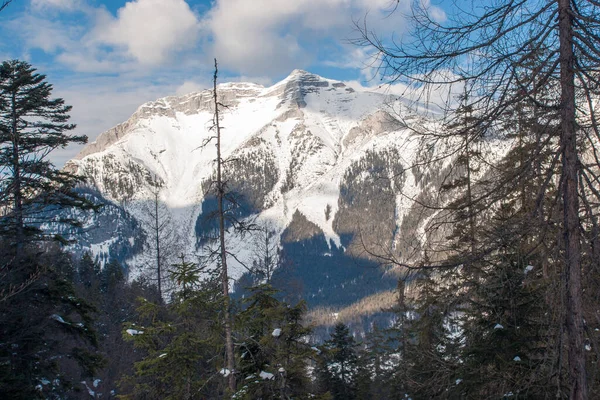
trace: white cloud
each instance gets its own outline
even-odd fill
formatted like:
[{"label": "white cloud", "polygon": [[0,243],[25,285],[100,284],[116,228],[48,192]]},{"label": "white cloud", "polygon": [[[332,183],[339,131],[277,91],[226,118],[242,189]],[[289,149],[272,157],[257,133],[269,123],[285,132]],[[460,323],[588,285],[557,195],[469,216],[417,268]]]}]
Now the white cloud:
[{"label": "white cloud", "polygon": [[195,92],[198,92],[208,88],[209,87],[205,84],[200,83],[193,81],[186,80],[175,90],[175,95],[184,95]]},{"label": "white cloud", "polygon": [[421,2],[420,6],[423,9],[428,11],[429,15],[433,21],[438,22],[442,22],[446,20],[447,19],[447,15],[446,14],[441,8],[434,6],[431,5],[431,0],[421,0]]},{"label": "white cloud", "polygon": [[363,47],[347,46],[344,53],[339,58],[324,61],[323,64],[330,67],[346,69],[360,69],[370,67],[370,60],[372,60],[372,50]]},{"label": "white cloud", "polygon": [[124,7],[119,9],[116,18],[107,13],[99,14],[99,20],[96,27],[90,36],[92,42],[121,47],[132,57],[142,64],[149,65],[158,65],[166,61],[174,53],[192,47],[198,38],[199,24],[198,19],[184,0],[135,0],[126,3]]},{"label": "white cloud", "polygon": [[382,82],[377,75],[376,77],[365,84],[356,80],[344,82],[349,86],[355,89],[366,89],[371,91],[389,95],[399,96],[407,100],[408,104],[423,111],[428,111],[437,115],[442,115],[446,110],[456,108],[459,104],[459,97],[464,91],[464,84],[460,82],[456,83],[451,83],[458,77],[448,71],[441,71],[436,75],[440,82],[445,81],[445,83],[432,84],[428,85],[409,85],[403,82],[390,83]]},{"label": "white cloud", "polygon": [[[256,75],[287,72],[292,69],[309,65],[322,54],[323,44],[327,42],[333,47],[339,47],[339,41],[352,37],[353,19],[361,19],[366,16],[370,22],[384,33],[403,30],[402,12],[390,13],[395,2],[388,0],[296,0],[292,1],[270,0],[218,0],[204,18],[204,23],[211,35],[213,52],[226,67],[241,73]],[[328,54],[329,61],[333,62],[343,51]],[[401,0],[401,10],[407,6],[409,0]]]},{"label": "white cloud", "polygon": [[81,0],[31,0],[31,4],[34,9],[48,9],[55,8],[65,10],[72,10],[76,8],[81,5]]},{"label": "white cloud", "polygon": [[[351,69],[368,66],[370,51],[340,41],[357,36],[352,22],[367,17],[369,28],[373,28],[383,37],[391,37],[392,32],[402,35],[407,26],[402,15],[408,11],[412,0],[272,0],[214,0],[202,17],[193,12],[202,9],[200,5],[190,8],[191,0],[121,0],[122,7],[114,15],[99,0],[31,0],[29,9],[10,20],[10,32],[18,32],[13,38],[19,57],[32,56],[63,77],[62,81],[53,80],[58,95],[74,106],[72,113],[74,123],[78,124],[77,134],[87,134],[92,141],[99,133],[127,119],[143,102],[167,95],[188,93],[210,87],[212,57],[217,57],[224,73],[220,81],[251,81],[268,86],[275,80],[295,68],[310,68],[318,65],[332,68]],[[78,149],[70,148],[54,154],[59,165],[76,154]],[[363,78],[375,78],[370,69],[363,69]],[[36,54],[35,49],[41,49],[47,55],[43,58]],[[433,8],[439,18],[444,17],[442,10]],[[427,7],[431,7],[428,0],[419,0]],[[395,6],[397,12],[389,14]]]},{"label": "white cloud", "polygon": [[185,0],[130,0],[113,15],[103,6],[94,6],[89,0],[31,0],[30,12],[20,14],[10,22],[12,31],[17,32],[24,45],[21,49],[26,59],[33,49],[41,49],[47,54],[55,56],[55,61],[77,72],[96,73],[149,72],[157,67],[167,65],[179,67],[189,65],[190,59],[199,59],[196,53],[182,61],[181,56],[183,51],[192,49],[198,44],[199,20]]},{"label": "white cloud", "polygon": [[72,46],[74,43],[70,36],[72,32],[72,28],[64,24],[32,14],[28,14],[16,20],[10,22],[11,29],[19,32],[26,45],[26,49],[37,48],[42,50],[47,53],[54,53],[59,50]]},{"label": "white cloud", "polygon": [[275,82],[272,78],[265,76],[249,76],[242,75],[235,77],[227,77],[225,81],[232,82],[248,82],[253,83],[267,87],[271,86]]}]

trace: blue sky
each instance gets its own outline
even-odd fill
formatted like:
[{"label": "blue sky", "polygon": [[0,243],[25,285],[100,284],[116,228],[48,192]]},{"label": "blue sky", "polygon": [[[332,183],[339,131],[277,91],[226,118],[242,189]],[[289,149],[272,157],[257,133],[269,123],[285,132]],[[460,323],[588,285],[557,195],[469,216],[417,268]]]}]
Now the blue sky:
[{"label": "blue sky", "polygon": [[[302,68],[332,79],[360,81],[365,86],[380,84],[377,79],[372,79],[373,70],[367,67],[369,55],[367,50],[350,45],[347,40],[356,36],[352,21],[367,16],[369,25],[384,37],[402,34],[407,28],[401,11],[407,10],[409,0],[317,0],[14,0],[0,15],[0,59],[25,59],[47,76],[55,88],[54,94],[73,106],[72,121],[78,124],[78,134],[87,134],[92,141],[100,133],[125,120],[144,102],[168,95],[181,94],[205,88],[210,84],[213,57],[217,57],[221,67],[221,81],[243,80],[269,85],[285,77],[295,68]],[[54,160],[59,165],[76,154],[79,149],[70,148],[55,153]],[[390,15],[389,10],[396,5],[400,11]]]}]

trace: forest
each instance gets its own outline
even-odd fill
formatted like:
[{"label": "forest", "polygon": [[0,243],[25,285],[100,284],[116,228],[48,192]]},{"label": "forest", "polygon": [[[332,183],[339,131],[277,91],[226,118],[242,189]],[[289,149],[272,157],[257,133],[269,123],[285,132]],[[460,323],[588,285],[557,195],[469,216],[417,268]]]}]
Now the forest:
[{"label": "forest", "polygon": [[[242,202],[228,184],[228,161],[222,154],[221,113],[228,108],[218,93],[219,64],[213,59],[211,137],[204,145],[215,146],[214,175],[204,188],[211,200],[210,247],[203,255],[177,254],[172,262],[164,261],[168,249],[155,201],[151,275],[128,276],[130,271],[116,259],[100,260],[87,251],[80,258],[69,251],[72,239],[56,232],[83,227],[76,211],[102,214],[104,205],[82,190],[83,178],[67,169],[56,168],[49,158],[52,152],[73,144],[86,144],[87,136],[74,134],[67,100],[53,97],[53,85],[27,61],[7,60],[0,64],[0,398],[11,399],[375,399],[600,399],[600,159],[600,131],[596,114],[600,95],[600,3],[594,0],[498,0],[483,8],[463,10],[440,22],[423,1],[413,2],[410,11],[411,31],[399,40],[383,37],[365,20],[355,20],[357,36],[351,43],[372,53],[372,67],[383,81],[403,84],[418,96],[418,104],[435,100],[428,97],[432,88],[460,88],[436,106],[444,111],[434,123],[404,120],[421,147],[418,162],[397,172],[418,174],[424,166],[439,166],[439,190],[412,200],[419,207],[425,242],[410,237],[400,253],[393,246],[379,247],[353,236],[350,251],[373,264],[399,271],[396,285],[377,311],[388,317],[374,319],[367,333],[359,335],[337,314],[323,323],[309,307],[310,300],[286,294],[282,261],[265,228],[263,244],[256,243],[256,260],[234,292],[228,265],[233,257],[226,232],[241,234],[262,229],[250,223],[239,209]],[[349,203],[353,178],[340,191]],[[505,151],[489,155],[495,143],[506,143]],[[328,334],[323,341],[314,333],[320,328]],[[359,216],[354,219],[365,225],[370,216]],[[369,306],[358,302],[351,314]],[[12,4],[1,2],[0,12]]]}]

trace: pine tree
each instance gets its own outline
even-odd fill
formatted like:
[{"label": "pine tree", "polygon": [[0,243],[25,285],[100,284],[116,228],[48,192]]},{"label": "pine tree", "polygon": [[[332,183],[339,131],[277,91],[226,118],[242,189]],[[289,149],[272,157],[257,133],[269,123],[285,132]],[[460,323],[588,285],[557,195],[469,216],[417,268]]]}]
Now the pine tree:
[{"label": "pine tree", "polygon": [[82,257],[78,264],[77,279],[78,283],[89,289],[93,287],[97,290],[97,286],[99,278],[100,267],[98,263],[93,260],[91,253],[85,252]]},{"label": "pine tree", "polygon": [[119,285],[123,283],[124,279],[123,269],[121,265],[117,260],[113,258],[104,267],[101,272],[100,277],[101,285],[100,290],[104,293],[112,295],[117,289]]},{"label": "pine tree", "polygon": [[456,110],[454,116],[445,127],[449,137],[448,141],[451,147],[457,146],[458,153],[453,161],[452,179],[441,186],[441,191],[445,196],[456,198],[447,205],[450,221],[444,223],[452,225],[451,245],[452,251],[460,253],[465,262],[466,268],[473,268],[474,266],[471,260],[477,257],[477,239],[475,233],[475,228],[478,217],[481,212],[481,202],[476,201],[475,189],[476,175],[479,171],[481,153],[478,148],[481,140],[481,133],[477,125],[477,118],[473,114],[473,107],[469,102],[469,95],[466,87],[463,95],[459,97],[461,104]]},{"label": "pine tree", "polygon": [[121,397],[128,399],[184,399],[219,398],[224,389],[215,377],[223,367],[223,359],[215,354],[220,354],[223,344],[220,333],[219,316],[222,300],[217,277],[201,281],[201,276],[208,271],[194,263],[187,262],[182,254],[179,263],[172,265],[171,278],[176,284],[178,288],[171,303],[165,305],[141,299],[138,311],[141,319],[135,323],[128,323],[123,334],[124,338],[134,342],[135,347],[145,352],[145,357],[140,361],[135,363],[135,376],[127,378],[123,383],[124,390],[131,392]]},{"label": "pine tree", "polygon": [[304,341],[305,337],[310,334],[312,329],[302,326],[302,319],[306,311],[306,304],[302,302],[292,307],[280,301],[275,297],[277,290],[268,284],[262,284],[249,289],[251,294],[244,302],[247,307],[238,316],[236,335],[240,343],[239,350],[239,364],[241,379],[240,387],[235,396],[236,399],[282,399],[293,398],[302,399],[307,398],[310,379],[307,375],[306,369],[313,351]]},{"label": "pine tree", "polygon": [[92,319],[95,308],[78,296],[73,284],[74,271],[70,258],[46,240],[53,238],[63,243],[65,238],[42,231],[42,224],[47,223],[53,228],[61,224],[78,225],[78,221],[69,217],[49,217],[49,211],[57,211],[66,207],[97,208],[75,192],[75,185],[81,180],[69,172],[56,169],[47,158],[52,151],[72,143],[86,143],[87,137],[66,135],[76,126],[68,123],[70,107],[65,105],[63,99],[51,99],[52,86],[26,62],[13,60],[0,64],[0,232],[2,238],[0,257],[0,360],[0,393],[7,398],[59,398],[81,388],[80,379],[91,376],[103,362],[96,349],[97,342]]},{"label": "pine tree", "polygon": [[[4,210],[0,224],[0,233],[12,238],[13,244],[20,248],[27,241],[49,237],[40,228],[41,223],[46,222],[44,211],[52,208],[71,207],[91,208],[92,204],[72,190],[81,179],[66,170],[58,170],[47,158],[49,153],[58,148],[63,148],[72,143],[87,143],[87,136],[70,136],[65,133],[74,129],[75,125],[68,123],[71,106],[65,105],[63,99],[51,99],[52,85],[27,62],[12,60],[3,62],[0,66],[0,165],[3,179],[0,188],[0,202]],[[79,224],[76,220],[66,217],[51,222],[58,224]]]},{"label": "pine tree", "polygon": [[68,273],[72,269],[69,256],[56,248],[50,247],[41,255],[26,248],[22,252],[20,273],[25,273],[29,270],[38,270],[43,272],[25,290],[0,303],[0,397],[9,399],[63,398],[69,394],[81,389],[81,380],[92,376],[104,364],[97,348],[98,343],[94,327],[93,315],[96,311],[95,307],[78,295]]},{"label": "pine tree", "polygon": [[254,278],[266,283],[271,283],[272,276],[279,263],[279,251],[277,242],[274,239],[275,233],[271,231],[269,225],[265,224],[259,228],[257,234],[254,238],[253,244],[254,246],[252,272]]},{"label": "pine tree", "polygon": [[411,317],[405,320],[403,334],[407,336],[402,345],[401,361],[397,368],[395,375],[402,379],[402,384],[399,389],[405,394],[418,399],[433,398],[452,398],[452,389],[455,385],[453,378],[455,368],[459,360],[460,336],[458,332],[456,286],[451,283],[456,282],[461,283],[460,279],[456,279],[455,271],[451,270],[443,274],[431,269],[426,269],[419,271],[418,282],[418,293],[411,307]]},{"label": "pine tree", "polygon": [[394,350],[390,345],[388,338],[388,334],[385,330],[374,324],[371,331],[366,335],[363,348],[358,352],[359,358],[358,367],[357,390],[357,399],[370,398],[377,398],[381,399],[390,397],[390,381],[389,370],[393,364],[389,363],[391,354]]},{"label": "pine tree", "polygon": [[355,399],[357,394],[356,391],[357,377],[359,366],[358,362],[357,345],[347,326],[341,322],[336,324],[330,338],[321,346],[322,351],[317,361],[317,366],[315,370],[320,393],[330,393],[335,400],[348,400]]}]

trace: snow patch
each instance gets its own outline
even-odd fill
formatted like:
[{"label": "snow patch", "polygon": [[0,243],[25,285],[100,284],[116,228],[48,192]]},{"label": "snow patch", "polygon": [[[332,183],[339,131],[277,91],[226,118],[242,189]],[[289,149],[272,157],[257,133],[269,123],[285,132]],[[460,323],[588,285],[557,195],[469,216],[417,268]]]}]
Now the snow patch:
[{"label": "snow patch", "polygon": [[81,383],[85,386],[88,392],[88,393],[92,398],[96,398],[96,394],[95,391],[91,389],[86,381],[82,381]]},{"label": "snow patch", "polygon": [[273,380],[274,378],[274,374],[268,372],[262,371],[261,371],[259,375],[259,377],[263,379],[264,380]]},{"label": "snow patch", "polygon": [[65,321],[60,315],[57,314],[53,314],[49,317],[52,319],[58,322],[63,324],[70,325],[70,324]]}]

